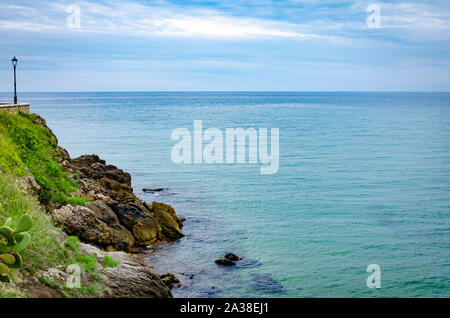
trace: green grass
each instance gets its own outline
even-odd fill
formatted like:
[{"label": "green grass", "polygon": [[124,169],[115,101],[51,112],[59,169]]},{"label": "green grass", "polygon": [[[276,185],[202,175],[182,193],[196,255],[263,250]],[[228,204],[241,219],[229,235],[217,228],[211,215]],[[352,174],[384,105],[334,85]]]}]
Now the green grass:
[{"label": "green grass", "polygon": [[[61,293],[62,296],[67,297],[98,297],[102,295],[110,293],[101,282],[100,270],[97,259],[93,256],[84,254],[79,251],[79,245],[80,243],[78,238],[74,236],[68,236],[64,242],[65,256],[65,260],[61,270],[65,271],[69,265],[74,264],[79,265],[82,271],[81,276],[81,286],[78,288],[70,288],[66,285],[65,276],[59,279],[56,279],[52,277],[44,276],[39,276],[38,278],[41,283]],[[0,298],[1,296],[1,288],[0,290]]]},{"label": "green grass", "polygon": [[110,268],[118,266],[120,263],[120,262],[111,257],[107,255],[105,255],[104,258],[104,262],[103,266],[107,268]]},{"label": "green grass", "polygon": [[27,173],[27,169],[18,154],[11,140],[6,136],[0,133],[0,170],[13,173],[15,175],[19,176],[23,176]]},{"label": "green grass", "polygon": [[78,237],[74,236],[68,236],[66,239],[65,243],[65,247],[70,250],[74,252],[78,251],[79,245],[80,243]]},{"label": "green grass", "polygon": [[76,263],[80,265],[84,271],[88,272],[92,272],[96,270],[97,268],[97,264],[98,264],[97,260],[94,256],[88,255],[83,254],[79,252],[76,252],[74,256],[74,263]]},{"label": "green grass", "polygon": [[98,262],[94,256],[83,254],[79,251],[79,245],[80,243],[78,237],[74,236],[68,236],[65,241],[64,245],[67,251],[68,255],[70,255],[65,264],[68,265],[75,263],[81,266],[86,272],[90,272],[96,270]]},{"label": "green grass", "polygon": [[97,297],[101,294],[107,294],[108,290],[100,283],[100,273],[97,258],[91,255],[82,254],[79,250],[79,239],[74,236],[68,236],[64,245],[65,245],[68,257],[65,265],[66,267],[72,264],[78,264],[81,268],[84,274],[83,277],[88,278],[83,281],[80,288],[72,289],[67,287],[66,285],[61,286],[54,286],[66,297],[93,296]]},{"label": "green grass", "polygon": [[68,173],[64,172],[58,163],[61,158],[61,153],[58,148],[57,141],[47,129],[39,123],[33,115],[23,113],[15,114],[4,112],[0,112],[0,169],[4,172],[10,172],[17,176],[23,176],[28,172],[33,175],[35,179],[42,189],[39,194],[39,199],[42,204],[46,205],[52,202],[57,204],[57,206],[61,206],[67,203],[78,204],[85,204],[85,199],[74,197],[71,195],[78,190],[78,186]]}]

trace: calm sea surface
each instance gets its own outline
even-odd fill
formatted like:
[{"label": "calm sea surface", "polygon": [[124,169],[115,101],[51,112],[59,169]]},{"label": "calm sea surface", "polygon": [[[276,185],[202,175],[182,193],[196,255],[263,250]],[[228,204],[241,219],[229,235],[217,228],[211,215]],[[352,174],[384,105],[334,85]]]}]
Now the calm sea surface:
[{"label": "calm sea surface", "polygon": [[[20,94],[20,99],[31,103],[32,111],[42,115],[59,138],[60,144],[74,156],[93,153],[131,173],[137,195],[147,201],[157,200],[173,205],[179,215],[187,218],[183,232],[187,235],[178,242],[146,251],[148,263],[161,273],[171,271],[183,281],[183,287],[173,290],[175,296],[221,297],[225,296],[246,297],[407,297],[450,296],[450,93],[44,93]],[[280,168],[276,175],[260,175],[258,164],[213,165],[203,164],[176,164],[171,161],[171,150],[176,142],[170,139],[173,129],[184,127],[192,131],[194,120],[203,120],[204,129],[214,127],[221,129],[241,127],[280,128]],[[246,261],[233,268],[220,268],[213,261],[227,252],[233,252],[244,257]],[[366,285],[368,264],[378,264],[381,269],[381,289],[369,289]],[[141,192],[144,187],[166,188],[164,192],[153,195]],[[0,94],[0,100],[10,99],[10,95]]]}]

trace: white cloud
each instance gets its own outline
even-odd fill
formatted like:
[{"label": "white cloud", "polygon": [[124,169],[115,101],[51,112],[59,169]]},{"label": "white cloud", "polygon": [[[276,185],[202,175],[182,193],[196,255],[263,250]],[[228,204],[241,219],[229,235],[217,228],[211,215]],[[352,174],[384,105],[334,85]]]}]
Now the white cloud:
[{"label": "white cloud", "polygon": [[[105,5],[88,1],[75,1],[67,0],[66,4],[44,1],[32,7],[21,1],[17,4],[0,3],[0,29],[13,29],[31,32],[80,32],[100,34],[121,34],[125,35],[223,39],[281,38],[300,39],[324,39],[334,42],[344,43],[356,38],[364,37],[366,10],[367,5],[373,3],[372,0],[356,1],[349,5],[343,4],[338,8],[309,8],[310,12],[308,22],[302,22],[301,16],[296,23],[266,18],[251,18],[249,13],[236,15],[228,14],[215,10],[198,7],[187,7],[173,5],[165,2],[153,2],[150,6],[131,1],[105,0]],[[386,35],[390,35],[411,40],[436,39],[447,39],[450,35],[450,7],[446,4],[441,5],[437,2],[424,3],[414,2],[378,2],[381,6],[382,32]],[[71,2],[75,2],[81,7],[81,29],[69,30],[66,24],[67,14],[66,9]],[[251,0],[260,7],[272,8],[274,3],[264,0]],[[290,7],[284,14],[291,15],[306,13]],[[314,0],[302,0],[297,2],[303,6],[317,4]],[[320,2],[321,6],[328,4],[327,0]],[[239,4],[229,4],[234,8]],[[370,31],[366,38],[370,38]]]},{"label": "white cloud", "polygon": [[[301,32],[298,25],[273,20],[228,16],[213,10],[192,9],[186,14],[181,7],[168,6],[150,6],[129,2],[122,2],[111,1],[106,5],[85,1],[77,2],[81,9],[81,29],[76,32],[116,34],[130,34],[154,36],[193,37],[218,38],[226,38],[230,39],[239,38],[274,37],[305,39],[322,37],[316,34],[306,34]],[[65,5],[52,3],[47,3],[34,8],[34,18],[29,15],[31,9],[27,11],[26,19],[24,14],[25,10],[23,6],[7,6],[10,13],[17,11],[17,15],[11,13],[10,17],[24,17],[23,19],[12,18],[1,21],[0,28],[17,29],[27,31],[47,31],[51,30],[64,32],[68,31],[65,24],[67,16]]]},{"label": "white cloud", "polygon": [[152,33],[159,35],[172,36],[203,37],[235,38],[254,37],[279,37],[302,38],[314,38],[320,36],[309,34],[305,34],[294,31],[292,27],[286,24],[277,23],[278,25],[272,22],[250,19],[234,18],[219,16],[206,17],[184,16],[179,16],[171,18],[163,18],[151,20],[142,20],[140,31]]},{"label": "white cloud", "polygon": [[450,11],[448,8],[421,3],[382,3],[382,16],[384,27],[396,29],[401,29],[430,34],[438,32],[439,34],[450,31]]}]

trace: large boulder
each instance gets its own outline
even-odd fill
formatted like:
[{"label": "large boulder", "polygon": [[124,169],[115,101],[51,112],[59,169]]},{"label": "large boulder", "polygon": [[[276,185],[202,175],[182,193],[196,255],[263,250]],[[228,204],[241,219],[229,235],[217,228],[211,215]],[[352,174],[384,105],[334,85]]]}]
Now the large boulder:
[{"label": "large boulder", "polygon": [[144,205],[135,203],[121,204],[116,201],[110,201],[106,203],[116,214],[120,222],[132,233],[135,238],[137,245],[149,245],[160,239],[162,231],[161,226],[151,213]]},{"label": "large boulder", "polygon": [[101,247],[129,251],[134,244],[134,237],[125,227],[120,224],[118,219],[114,212],[106,205],[100,202],[90,202],[83,206],[75,206],[67,205],[53,211],[52,216],[53,221],[59,226],[63,228],[66,233],[77,236],[83,241],[93,243]]},{"label": "large boulder", "polygon": [[153,202],[151,209],[146,203],[144,204],[153,214],[155,218],[159,223],[161,225],[162,233],[163,238],[170,240],[174,240],[180,238],[184,236],[181,231],[182,224],[182,220],[177,216],[174,209],[169,205],[162,203],[157,202]]}]

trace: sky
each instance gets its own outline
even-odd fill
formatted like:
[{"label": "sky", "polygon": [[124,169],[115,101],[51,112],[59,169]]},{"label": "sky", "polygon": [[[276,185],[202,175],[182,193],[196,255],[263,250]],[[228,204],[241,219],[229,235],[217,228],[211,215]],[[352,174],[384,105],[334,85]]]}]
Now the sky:
[{"label": "sky", "polygon": [[196,0],[184,1],[155,0],[43,1],[0,0],[0,92],[12,91],[12,56],[18,57],[18,90],[24,92],[89,91],[450,91],[450,0],[401,1],[311,0]]}]

